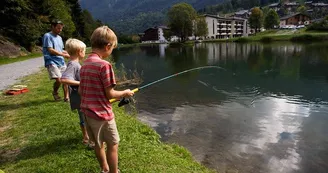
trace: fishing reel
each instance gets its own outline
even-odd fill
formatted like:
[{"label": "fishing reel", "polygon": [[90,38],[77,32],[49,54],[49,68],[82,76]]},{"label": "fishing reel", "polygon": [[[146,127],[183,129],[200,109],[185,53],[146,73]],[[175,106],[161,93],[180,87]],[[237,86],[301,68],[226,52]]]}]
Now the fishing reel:
[{"label": "fishing reel", "polygon": [[120,101],[118,105],[118,107],[120,107],[130,103],[131,101],[132,103],[132,99],[130,98],[123,97]]}]

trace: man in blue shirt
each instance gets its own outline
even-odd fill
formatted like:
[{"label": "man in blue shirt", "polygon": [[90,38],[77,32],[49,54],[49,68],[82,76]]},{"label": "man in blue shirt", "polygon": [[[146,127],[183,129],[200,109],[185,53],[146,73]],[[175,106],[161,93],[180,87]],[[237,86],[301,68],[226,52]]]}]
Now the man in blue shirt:
[{"label": "man in blue shirt", "polygon": [[[61,21],[57,20],[53,20],[51,23],[51,31],[45,34],[44,35],[42,40],[43,46],[43,51],[45,66],[47,68],[49,75],[50,79],[55,79],[55,82],[53,86],[53,90],[52,94],[55,100],[55,101],[59,101],[61,99],[58,94],[58,90],[59,90],[61,84],[60,79],[62,75],[66,68],[66,65],[63,57],[68,58],[71,56],[64,50],[64,45],[61,36],[59,36],[64,26],[64,25]],[[68,85],[63,85],[64,95],[64,101],[69,101],[68,89]]]}]

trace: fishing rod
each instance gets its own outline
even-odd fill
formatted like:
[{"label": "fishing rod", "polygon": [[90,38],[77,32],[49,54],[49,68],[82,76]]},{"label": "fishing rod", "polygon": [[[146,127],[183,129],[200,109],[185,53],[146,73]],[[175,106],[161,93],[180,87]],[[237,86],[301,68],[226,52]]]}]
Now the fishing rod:
[{"label": "fishing rod", "polygon": [[[171,78],[188,72],[202,69],[213,68],[217,68],[222,70],[226,70],[224,68],[217,66],[201,66],[203,67],[198,67],[194,68],[179,72],[174,74],[160,79],[147,84],[137,88],[136,88],[131,91],[135,93],[138,92],[140,90],[155,84],[160,82]],[[110,103],[113,103],[117,101],[119,101],[121,102],[117,105],[120,107],[124,105],[129,103],[130,101],[130,100],[124,97],[122,99],[114,98],[115,99],[110,99]]]}]

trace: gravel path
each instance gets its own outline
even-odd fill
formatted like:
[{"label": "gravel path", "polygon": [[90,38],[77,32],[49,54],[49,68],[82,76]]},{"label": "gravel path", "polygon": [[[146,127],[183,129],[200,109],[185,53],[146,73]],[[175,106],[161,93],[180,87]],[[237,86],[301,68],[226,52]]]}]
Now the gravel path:
[{"label": "gravel path", "polygon": [[23,77],[32,74],[41,70],[41,67],[45,67],[44,66],[43,56],[38,58],[29,59],[27,60],[13,63],[4,65],[0,65],[0,91],[3,90],[12,85],[19,82],[21,77]]}]

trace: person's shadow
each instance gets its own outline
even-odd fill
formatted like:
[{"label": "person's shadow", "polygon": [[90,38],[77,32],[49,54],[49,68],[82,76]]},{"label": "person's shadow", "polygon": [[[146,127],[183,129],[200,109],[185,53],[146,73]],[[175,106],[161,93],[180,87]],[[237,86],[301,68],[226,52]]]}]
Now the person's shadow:
[{"label": "person's shadow", "polygon": [[36,144],[28,146],[19,151],[16,151],[17,155],[16,156],[15,151],[10,150],[0,152],[0,163],[4,163],[14,161],[18,162],[22,160],[27,160],[41,157],[46,155],[50,155],[53,153],[63,153],[68,152],[72,150],[76,150],[77,148],[84,147],[81,142],[81,138],[77,135],[63,139],[57,139],[49,143],[45,142],[36,143]]},{"label": "person's shadow", "polygon": [[44,99],[42,100],[38,100],[25,102],[17,104],[18,103],[10,103],[10,102],[7,104],[0,104],[0,109],[1,111],[5,111],[17,109],[29,107],[39,106],[46,103],[51,102],[52,102],[52,101],[48,99]]}]

